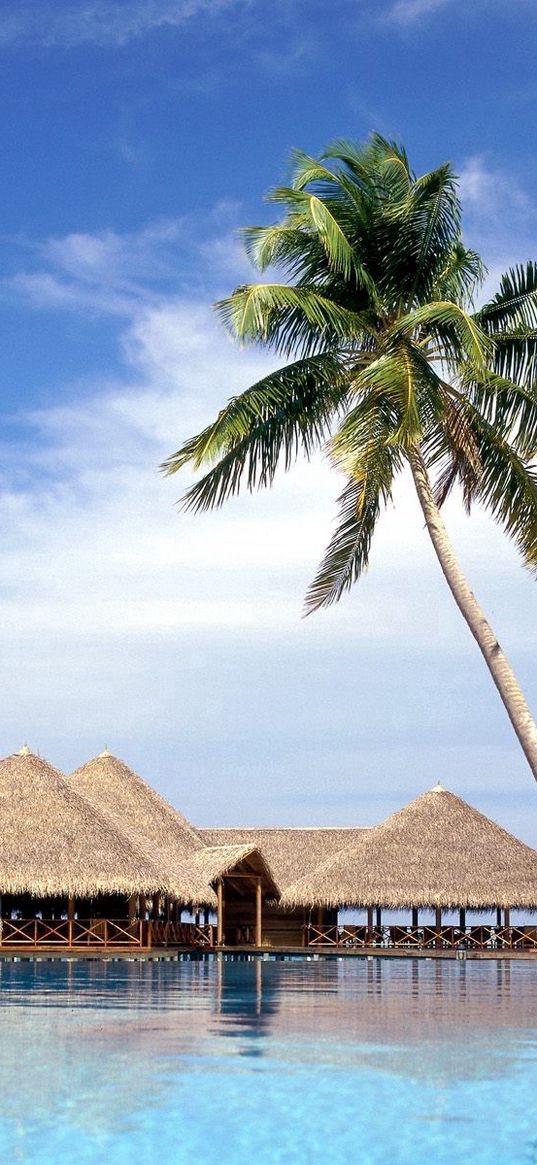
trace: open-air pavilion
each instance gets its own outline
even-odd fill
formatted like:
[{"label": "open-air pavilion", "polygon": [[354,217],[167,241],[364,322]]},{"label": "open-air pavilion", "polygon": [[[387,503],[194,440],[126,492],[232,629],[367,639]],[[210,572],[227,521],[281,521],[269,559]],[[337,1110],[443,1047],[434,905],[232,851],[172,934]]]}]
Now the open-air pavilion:
[{"label": "open-air pavilion", "polygon": [[0,950],[44,946],[147,946],[147,935],[139,909],[140,897],[170,890],[158,869],[127,834],[115,831],[105,817],[80,797],[62,774],[41,758],[25,749],[0,761],[0,826],[2,841],[0,849]]},{"label": "open-air pavilion", "polygon": [[[148,951],[156,947],[211,948],[216,945],[263,944],[262,918],[267,900],[279,897],[279,889],[261,852],[253,845],[207,847],[186,819],[107,750],[70,779],[25,747],[0,762],[0,952],[75,950],[82,953]],[[181,920],[186,907],[192,921]]]},{"label": "open-air pavilion", "polygon": [[[45,950],[146,952],[157,949],[297,952],[312,949],[353,954],[372,952],[489,955],[537,953],[537,926],[512,922],[511,910],[537,910],[537,853],[439,784],[376,827],[336,829],[195,829],[174,807],[107,750],[68,778],[26,748],[0,762],[0,953]],[[347,921],[341,911],[364,911],[364,922]],[[400,920],[395,925],[385,915],[396,910]]]},{"label": "open-air pavilion", "polygon": [[[174,888],[174,895],[155,895],[147,904],[153,945],[210,947],[216,944],[238,945],[247,943],[262,946],[262,918],[268,900],[280,897],[280,891],[264,858],[254,843],[208,846],[206,841],[185,817],[121,760],[106,750],[71,774],[68,780],[81,796],[106,817],[117,832],[128,831],[158,869],[164,881]],[[182,917],[186,907],[192,921],[185,922]]]},{"label": "open-air pavilion", "polygon": [[[360,839],[285,889],[280,906],[307,911],[306,946],[352,949],[450,950],[454,951],[537,950],[537,926],[511,926],[511,909],[537,910],[537,853],[439,784],[376,827],[364,832]],[[363,925],[339,924],[335,912],[344,909],[366,909],[366,920]],[[382,908],[407,914],[406,922],[395,925],[382,925]],[[495,923],[468,925],[468,913],[488,913],[495,912]],[[457,911],[458,925],[443,925],[443,913]],[[434,924],[420,924],[420,911],[434,911]]]}]

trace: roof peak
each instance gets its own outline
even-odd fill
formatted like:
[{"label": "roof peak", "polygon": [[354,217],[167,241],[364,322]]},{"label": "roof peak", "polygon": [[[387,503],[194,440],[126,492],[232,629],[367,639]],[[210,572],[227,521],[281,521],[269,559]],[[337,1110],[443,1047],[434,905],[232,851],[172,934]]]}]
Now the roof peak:
[{"label": "roof peak", "polygon": [[22,756],[26,756],[30,755],[30,751],[29,746],[25,743],[18,751],[17,755]]},{"label": "roof peak", "polygon": [[429,791],[432,793],[438,793],[447,791],[439,780]]},{"label": "roof peak", "polygon": [[98,755],[98,759],[107,758],[112,756],[112,754],[109,749],[107,745],[105,745],[104,749]]}]

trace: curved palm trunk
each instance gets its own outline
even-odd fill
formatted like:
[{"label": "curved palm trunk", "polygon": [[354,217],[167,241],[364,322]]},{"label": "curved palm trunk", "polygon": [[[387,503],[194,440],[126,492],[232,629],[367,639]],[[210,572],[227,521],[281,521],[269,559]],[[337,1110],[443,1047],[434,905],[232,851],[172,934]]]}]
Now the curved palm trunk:
[{"label": "curved palm trunk", "polygon": [[537,781],[537,727],[516,677],[481,609],[466,579],[456,558],[439,510],[435,502],[429,477],[419,449],[415,448],[409,451],[409,459],[415,486],[427,528],[442,570],[455,601],[480,649],[494,681],[534,777]]}]

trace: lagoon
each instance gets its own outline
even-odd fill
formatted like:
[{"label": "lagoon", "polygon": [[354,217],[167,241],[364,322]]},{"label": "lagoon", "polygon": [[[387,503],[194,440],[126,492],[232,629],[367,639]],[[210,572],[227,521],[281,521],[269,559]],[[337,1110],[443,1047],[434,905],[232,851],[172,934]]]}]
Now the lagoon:
[{"label": "lagoon", "polygon": [[217,955],[195,960],[143,961],[26,960],[0,963],[0,1086],[0,1160],[35,1165],[181,1165],[198,1161],[204,1165],[317,1165],[359,1162],[365,1165],[421,1165],[465,1160],[477,1165],[537,1162],[537,966],[530,962],[482,962],[394,959],[252,959],[237,962]]}]

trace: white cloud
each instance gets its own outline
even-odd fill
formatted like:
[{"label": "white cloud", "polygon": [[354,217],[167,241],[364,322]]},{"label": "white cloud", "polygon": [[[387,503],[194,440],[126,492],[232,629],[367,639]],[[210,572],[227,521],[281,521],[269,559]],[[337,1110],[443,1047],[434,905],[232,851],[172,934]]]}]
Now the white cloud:
[{"label": "white cloud", "polygon": [[[157,466],[181,441],[204,424],[230,395],[255,380],[272,362],[264,356],[236,349],[218,329],[207,307],[179,301],[140,310],[123,336],[125,358],[132,369],[134,382],[108,385],[79,402],[32,415],[35,437],[31,452],[11,447],[7,467],[8,484],[0,501],[0,512],[6,543],[2,574],[8,594],[4,606],[4,627],[50,634],[69,628],[71,634],[124,636],[215,625],[284,629],[299,619],[303,592],[328,539],[339,482],[323,462],[298,466],[270,492],[235,500],[219,513],[203,516],[179,515],[174,505],[187,480],[161,478]],[[457,622],[446,598],[447,619],[439,618],[435,604],[424,608],[419,577],[439,595],[444,593],[410,489],[403,484],[395,508],[386,515],[379,532],[370,575],[357,590],[354,599],[317,618],[317,625],[348,635],[350,603],[360,614],[349,633],[367,641],[387,641],[393,634],[432,635],[448,651],[461,645],[452,628]],[[499,580],[514,564],[514,555],[485,519],[476,514],[470,525],[454,505],[449,517],[464,556],[471,557],[478,575],[493,571]],[[516,636],[516,618],[509,630]],[[476,529],[481,535],[475,552]]]},{"label": "white cloud", "polygon": [[466,242],[478,250],[486,262],[488,273],[483,290],[483,297],[487,298],[496,291],[501,273],[518,262],[524,262],[535,255],[535,234],[537,226],[537,204],[513,172],[508,172],[485,157],[477,155],[467,159],[459,171],[459,186],[463,209],[463,222]]},{"label": "white cloud", "polygon": [[535,216],[536,209],[535,202],[512,174],[507,174],[499,168],[491,165],[480,155],[476,155],[466,160],[459,174],[459,186],[462,200],[467,208],[475,211],[486,221],[494,220],[495,224],[504,223],[507,215],[511,221],[513,213],[524,218]]},{"label": "white cloud", "polygon": [[244,6],[244,0],[120,0],[81,0],[77,3],[58,0],[47,0],[41,4],[21,4],[4,15],[0,27],[0,44],[33,41],[48,46],[73,47],[84,44],[122,46],[130,41],[160,30],[180,29],[187,21],[202,15],[215,15],[229,8]]},{"label": "white cloud", "polygon": [[398,0],[389,10],[388,17],[390,20],[400,24],[409,24],[438,10],[453,2],[453,0]]},{"label": "white cloud", "polygon": [[24,261],[24,267],[2,281],[5,296],[13,294],[38,308],[55,308],[131,317],[147,305],[166,304],[171,288],[183,285],[200,289],[210,283],[212,290],[219,279],[225,285],[252,277],[252,269],[237,235],[233,231],[238,211],[237,204],[221,202],[203,214],[157,220],[131,232],[119,233],[109,229],[97,233],[73,232],[64,236],[53,236],[38,242],[14,240],[12,244]]}]

